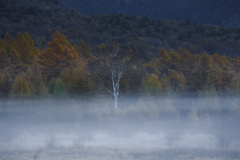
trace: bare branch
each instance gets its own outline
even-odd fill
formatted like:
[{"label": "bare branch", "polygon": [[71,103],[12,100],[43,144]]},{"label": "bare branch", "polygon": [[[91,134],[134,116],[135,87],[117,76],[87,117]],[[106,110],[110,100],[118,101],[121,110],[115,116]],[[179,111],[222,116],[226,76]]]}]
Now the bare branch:
[{"label": "bare branch", "polygon": [[117,108],[117,102],[119,91],[120,85],[120,81],[121,79],[124,75],[126,71],[134,61],[133,60],[133,55],[127,53],[129,52],[122,49],[116,44],[111,46],[109,54],[104,58],[100,58],[106,63],[103,71],[103,74],[111,80],[112,89],[107,89],[103,84],[103,88],[113,95],[115,100],[115,108]]},{"label": "bare branch", "polygon": [[114,94],[103,85],[103,88],[109,92],[113,95],[114,95]]}]

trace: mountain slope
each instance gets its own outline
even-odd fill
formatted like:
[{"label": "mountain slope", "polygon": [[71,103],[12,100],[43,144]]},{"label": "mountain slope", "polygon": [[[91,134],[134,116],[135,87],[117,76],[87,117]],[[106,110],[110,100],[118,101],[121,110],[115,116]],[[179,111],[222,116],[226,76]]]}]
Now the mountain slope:
[{"label": "mountain slope", "polygon": [[[157,55],[160,48],[165,48],[168,52],[172,49],[178,50],[180,46],[188,50],[191,45],[195,48],[196,52],[200,54],[206,51],[209,54],[217,53],[221,55],[225,54],[233,56],[239,56],[240,50],[240,30],[232,29],[209,25],[201,25],[191,24],[184,21],[180,21],[156,19],[150,19],[146,16],[138,17],[132,14],[131,15],[119,14],[108,14],[96,16],[84,16],[70,7],[65,6],[64,4],[58,3],[58,0],[20,0],[16,1],[6,0],[0,2],[8,2],[1,5],[0,16],[0,38],[4,38],[5,34],[8,33],[14,37],[20,32],[23,33],[28,32],[33,39],[36,47],[41,46],[43,49],[51,39],[52,34],[56,31],[58,31],[68,37],[71,43],[78,45],[82,39],[93,49],[94,48],[101,44],[110,44],[114,41],[125,44],[130,43],[135,45],[138,49],[143,51],[144,55]],[[97,1],[91,1],[92,3]]]},{"label": "mountain slope", "polygon": [[138,16],[144,16],[146,15],[151,18],[158,18],[171,20],[171,19],[184,21],[188,20],[192,23],[201,24],[208,24],[219,25],[224,27],[233,28],[240,28],[240,12],[239,14],[240,0],[203,0],[199,1],[187,0],[60,0],[61,3],[65,4],[74,8],[82,13],[89,15],[97,15],[109,13],[117,13],[130,14],[132,13]]}]

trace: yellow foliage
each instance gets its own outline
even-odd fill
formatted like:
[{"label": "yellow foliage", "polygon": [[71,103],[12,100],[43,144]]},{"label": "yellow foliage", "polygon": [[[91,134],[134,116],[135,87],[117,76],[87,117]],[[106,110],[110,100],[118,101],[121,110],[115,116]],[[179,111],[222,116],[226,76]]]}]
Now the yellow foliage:
[{"label": "yellow foliage", "polygon": [[195,48],[192,46],[190,46],[188,52],[192,54],[196,54]]},{"label": "yellow foliage", "polygon": [[166,50],[163,48],[162,47],[159,53],[161,57],[165,57],[163,56],[168,54]]},{"label": "yellow foliage", "polygon": [[30,91],[29,86],[27,82],[22,76],[18,76],[18,78],[17,76],[14,82],[13,87],[14,92],[18,95],[30,94]]},{"label": "yellow foliage", "polygon": [[157,76],[154,74],[152,74],[152,75],[144,80],[142,84],[143,89],[149,92],[154,92],[158,91],[159,87],[160,87],[160,83]]},{"label": "yellow foliage", "polygon": [[153,74],[152,74],[150,78],[148,79],[148,83],[151,88],[158,88],[160,84],[157,76]]},{"label": "yellow foliage", "polygon": [[7,63],[8,64],[10,60],[10,59],[7,55],[7,53],[4,49],[0,48],[0,69],[4,69]]},{"label": "yellow foliage", "polygon": [[31,64],[35,55],[37,55],[39,52],[37,48],[33,46],[35,45],[34,44],[32,40],[31,39],[31,38],[27,32],[24,34],[23,35],[19,32],[16,37],[15,39],[14,46],[14,47],[17,51],[20,59],[22,60],[23,64]]},{"label": "yellow foliage", "polygon": [[172,49],[169,54],[171,58],[172,62],[173,63],[177,63],[181,60],[180,59],[177,53]]},{"label": "yellow foliage", "polygon": [[213,61],[212,63],[212,59],[207,53],[203,53],[203,56],[202,54],[200,61],[201,59],[201,63],[202,67],[204,67],[206,69],[210,69],[212,65]]},{"label": "yellow foliage", "polygon": [[18,70],[22,64],[22,63],[19,57],[18,58],[18,54],[17,52],[14,48],[10,48],[6,50],[2,48],[0,48],[0,69],[4,69],[6,67],[10,65],[12,65],[11,68],[16,69]]},{"label": "yellow foliage", "polygon": [[216,63],[220,66],[226,65],[224,63],[224,61],[221,56],[220,56],[216,53],[212,55],[212,57],[215,63]]},{"label": "yellow foliage", "polygon": [[28,67],[28,69],[25,73],[26,81],[27,79],[31,92],[32,90],[32,94],[39,95],[45,95],[47,94],[46,89],[46,81],[42,75],[42,67],[38,62],[36,58],[33,61],[33,63],[29,69]]},{"label": "yellow foliage", "polygon": [[73,47],[76,52],[77,52],[79,59],[80,60],[82,60],[83,59],[81,50],[80,49],[80,48],[75,45]]},{"label": "yellow foliage", "polygon": [[167,90],[168,92],[169,86],[169,79],[166,77],[165,77],[161,80],[160,84],[160,88],[161,90],[166,92]]},{"label": "yellow foliage", "polygon": [[180,46],[178,50],[178,52],[181,56],[182,55],[186,53],[186,50]]},{"label": "yellow foliage", "polygon": [[58,77],[60,74],[63,68],[71,66],[69,65],[71,64],[75,64],[79,59],[79,54],[78,54],[76,49],[72,46],[66,37],[58,32],[55,32],[53,35],[52,40],[53,41],[49,42],[47,48],[40,54],[39,58],[39,62],[44,66],[45,70],[45,74],[47,74],[48,78],[49,79],[51,79],[53,77]]},{"label": "yellow foliage", "polygon": [[159,57],[160,63],[162,63],[164,65],[166,65],[171,62],[171,59],[167,52],[164,48],[162,48],[159,53],[160,55],[160,59]]},{"label": "yellow foliage", "polygon": [[226,65],[231,66],[230,57],[228,57],[225,55],[221,56],[221,57]]},{"label": "yellow foliage", "polygon": [[7,51],[8,53],[11,47],[12,48],[14,44],[15,41],[14,38],[12,38],[10,34],[6,33],[5,36],[6,37],[2,40],[0,40],[0,48],[1,48]]},{"label": "yellow foliage", "polygon": [[104,49],[105,47],[105,45],[104,44],[100,44],[98,47],[98,49]]},{"label": "yellow foliage", "polygon": [[171,87],[172,85],[174,91],[179,90],[183,90],[185,86],[186,83],[184,75],[182,73],[178,73],[175,71],[172,70],[170,71],[171,73],[169,76],[171,84]]},{"label": "yellow foliage", "polygon": [[76,66],[70,66],[70,67],[65,69],[61,74],[61,78],[64,83],[65,83],[67,88],[70,93],[75,94],[82,93],[88,91],[91,87],[91,83],[89,79],[88,80],[89,74],[86,69],[87,63],[84,61],[79,61]]},{"label": "yellow foliage", "polygon": [[85,55],[89,60],[91,57],[90,52],[90,48],[87,46],[83,40],[81,40],[80,44],[80,48],[83,55]]},{"label": "yellow foliage", "polygon": [[13,39],[9,33],[6,33],[5,36],[5,38],[4,38],[7,43],[11,45],[14,44],[14,40],[15,42],[14,37]]}]

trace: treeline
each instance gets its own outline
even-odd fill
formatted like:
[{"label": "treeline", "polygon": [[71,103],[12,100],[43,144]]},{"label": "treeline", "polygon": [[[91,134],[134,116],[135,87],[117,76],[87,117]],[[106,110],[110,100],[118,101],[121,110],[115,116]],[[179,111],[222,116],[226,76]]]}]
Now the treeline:
[{"label": "treeline", "polygon": [[233,93],[235,91],[239,90],[239,70],[240,58],[230,58],[225,55],[221,56],[217,54],[209,55],[205,52],[200,54],[196,54],[194,47],[190,47],[188,51],[180,47],[177,52],[172,49],[168,54],[164,48],[160,49],[159,57],[146,64],[146,68],[151,75],[144,82],[144,88],[151,91],[165,90],[170,89],[172,93],[177,91],[184,92],[184,91],[194,93],[194,92],[211,91],[209,92],[217,91],[218,94]]},{"label": "treeline", "polygon": [[[105,71],[111,69],[106,67],[109,63],[105,59],[111,55],[116,44],[108,45],[102,44],[95,48],[90,48],[83,40],[77,45],[73,45],[68,41],[67,37],[58,32],[55,32],[45,48],[36,48],[31,37],[26,33],[22,34],[20,33],[14,38],[7,33],[4,39],[0,39],[0,96],[4,98],[11,97],[30,97],[39,96],[46,97],[50,96],[63,97],[67,97],[83,95],[108,94],[103,88],[103,84],[110,89],[112,83],[104,73],[103,66]],[[198,93],[207,91],[219,94],[237,94],[240,89],[240,57],[235,58],[217,54],[209,55],[206,52],[202,53],[197,53],[192,45],[188,50],[181,47],[176,51],[172,49],[169,53],[163,48],[159,49],[159,54],[153,58],[146,56],[142,50],[138,50],[133,43],[119,45],[119,49],[120,54],[127,54],[137,58],[128,69],[120,82],[120,94],[134,93],[141,94],[152,94],[157,95],[169,93]]]},{"label": "treeline", "polygon": [[[7,97],[11,95],[23,96],[24,95],[41,95],[45,96],[49,93],[59,96],[64,94],[70,92],[78,91],[83,92],[84,89],[89,91],[90,87],[86,83],[86,74],[85,70],[87,61],[83,60],[81,52],[79,47],[71,45],[65,36],[61,35],[58,31],[53,35],[52,40],[44,50],[39,49],[35,47],[32,40],[28,33],[22,34],[18,33],[15,39],[8,34],[6,34],[4,39],[1,39],[0,44],[0,57],[1,63],[0,83],[1,97]],[[83,53],[85,50],[85,45],[83,41],[81,45]]]}]

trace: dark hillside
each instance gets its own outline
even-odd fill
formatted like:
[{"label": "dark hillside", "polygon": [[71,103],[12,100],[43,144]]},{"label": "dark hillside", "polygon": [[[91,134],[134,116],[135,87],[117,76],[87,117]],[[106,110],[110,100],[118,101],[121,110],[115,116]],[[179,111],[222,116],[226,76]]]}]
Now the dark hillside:
[{"label": "dark hillside", "polygon": [[44,48],[54,32],[57,31],[67,36],[72,44],[79,44],[81,39],[82,39],[93,48],[103,43],[108,44],[113,41],[117,41],[121,43],[131,43],[138,47],[148,55],[154,55],[158,54],[158,50],[163,47],[169,51],[173,49],[177,50],[181,46],[187,50],[190,46],[195,46],[196,53],[202,53],[205,51],[210,54],[214,54],[214,53],[238,56],[240,51],[240,30],[231,29],[209,25],[201,25],[191,24],[186,21],[180,21],[157,19],[150,19],[146,16],[138,17],[132,14],[128,15],[120,14],[108,14],[89,17],[81,14],[73,9],[62,4],[54,0],[22,0],[14,1],[6,0],[0,2],[5,5],[1,5],[2,9],[0,13],[0,37],[4,37],[5,33],[10,33],[14,38],[18,32],[22,33],[27,32],[30,34],[34,41],[35,46],[41,46]]},{"label": "dark hillside", "polygon": [[189,0],[136,0],[91,0],[93,1],[85,0],[59,0],[64,4],[68,5],[75,8],[77,10],[90,16],[94,14],[95,15],[110,13],[117,13],[130,14],[132,13],[138,16],[146,16],[153,18],[159,18],[163,19],[185,21],[188,19],[191,23],[202,24],[210,24],[217,25],[225,27],[234,28],[240,28],[240,12],[239,14],[240,0],[203,0],[199,1]]}]

